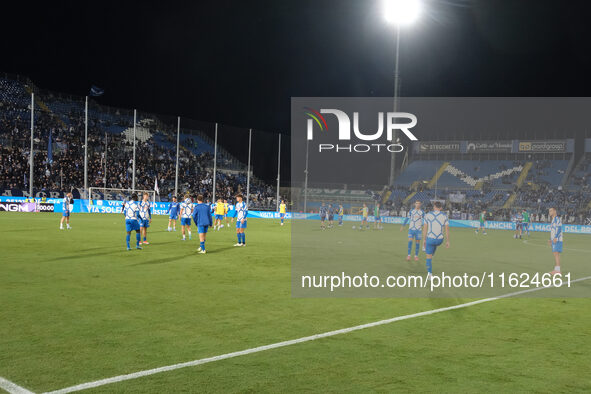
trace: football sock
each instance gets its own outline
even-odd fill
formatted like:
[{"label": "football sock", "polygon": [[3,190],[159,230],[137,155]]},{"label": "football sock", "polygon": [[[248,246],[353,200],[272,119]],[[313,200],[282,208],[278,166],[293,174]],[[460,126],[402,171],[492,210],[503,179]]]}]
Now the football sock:
[{"label": "football sock", "polygon": [[136,233],[136,246],[139,246],[140,241],[141,237],[139,233]]},{"label": "football sock", "polygon": [[127,234],[126,236],[126,240],[127,248],[130,248],[130,234]]},{"label": "football sock", "polygon": [[242,233],[242,243],[245,244],[245,233]]},{"label": "football sock", "polygon": [[237,243],[240,244],[241,242],[241,234],[239,233],[237,233]]},{"label": "football sock", "polygon": [[407,255],[410,256],[412,251],[412,240],[409,240],[408,243],[408,251]]},{"label": "football sock", "polygon": [[554,270],[558,272],[560,272],[560,266],[555,266]]},{"label": "football sock", "polygon": [[205,242],[203,241],[204,242],[200,242],[200,246],[203,251],[205,251]]},{"label": "football sock", "polygon": [[432,273],[432,260],[431,258],[427,258],[426,261],[426,265],[428,273]]},{"label": "football sock", "polygon": [[143,241],[146,241],[146,236],[144,236],[143,239]]},{"label": "football sock", "polygon": [[420,243],[418,242],[416,242],[415,245],[415,256],[418,256],[420,247]]}]

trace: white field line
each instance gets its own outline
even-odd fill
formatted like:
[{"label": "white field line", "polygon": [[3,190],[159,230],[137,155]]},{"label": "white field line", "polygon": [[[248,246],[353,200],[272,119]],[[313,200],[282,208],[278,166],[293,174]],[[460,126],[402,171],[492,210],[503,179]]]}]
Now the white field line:
[{"label": "white field line", "polygon": [[[533,242],[528,241],[530,240],[523,240],[523,243],[531,246],[535,246],[547,248],[549,251],[551,250],[549,245],[547,244],[548,243],[544,244]],[[562,249],[567,250],[581,252],[587,253],[591,252],[591,249],[587,250],[572,248],[564,248]]]},{"label": "white field line", "polygon": [[32,394],[34,393],[16,384],[1,377],[0,378],[0,388],[11,394]]},{"label": "white field line", "polygon": [[[175,364],[113,377],[90,382],[84,383],[50,392],[45,394],[57,394],[68,393],[97,387],[105,385],[134,379],[155,374],[204,364],[250,354],[297,344],[312,341],[319,339],[348,333],[364,329],[388,324],[400,321],[447,311],[464,308],[488,302],[546,289],[552,287],[539,287],[515,292],[456,305],[392,318],[323,333],[257,347],[244,350],[201,359]],[[591,279],[591,276],[581,278],[572,280],[571,283],[583,281]]]}]

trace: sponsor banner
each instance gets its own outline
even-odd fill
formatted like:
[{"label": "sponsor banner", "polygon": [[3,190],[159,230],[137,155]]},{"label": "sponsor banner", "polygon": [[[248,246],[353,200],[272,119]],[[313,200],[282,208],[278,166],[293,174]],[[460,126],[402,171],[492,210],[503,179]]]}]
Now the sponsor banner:
[{"label": "sponsor banner", "polygon": [[461,142],[459,141],[442,141],[438,142],[434,141],[426,141],[424,142],[422,141],[418,143],[418,153],[424,153],[437,152],[441,153],[448,152],[460,152]]},{"label": "sponsor banner", "polygon": [[[279,212],[271,211],[248,211],[248,218],[254,218],[275,219],[280,219],[280,214]],[[229,217],[233,217],[235,211],[231,210],[227,213]],[[292,218],[292,214],[290,213],[286,213],[286,219],[290,219]]]},{"label": "sponsor banner", "polygon": [[[0,202],[25,202],[27,198],[28,197],[16,196],[0,196]],[[51,204],[59,203],[63,202],[63,198],[46,198],[45,202],[44,203]],[[38,203],[43,203],[43,202],[41,198],[35,198],[35,202]]]},{"label": "sponsor banner", "polygon": [[[494,221],[488,221],[484,223],[487,229],[507,230],[515,230],[516,225],[514,222]],[[582,234],[591,234],[591,225],[563,225],[563,232],[567,233]],[[479,220],[461,220],[449,219],[450,227],[463,228],[479,228]],[[550,223],[530,223],[530,231],[545,232],[550,232]],[[293,213],[293,219],[321,220],[319,214],[315,213]],[[399,224],[406,222],[406,218],[400,217],[382,217],[381,219],[382,223]],[[361,222],[363,216],[359,215],[343,215],[343,221],[354,222]],[[368,216],[368,222],[374,222],[375,220],[373,216]],[[339,218],[335,215],[335,219]],[[249,217],[251,212],[249,210]]]},{"label": "sponsor banner", "polygon": [[[0,197],[0,211],[21,212],[33,212],[40,211],[39,205],[49,206],[53,205],[54,212],[62,213],[62,199],[48,199],[48,203],[44,204],[34,203],[24,203],[24,197]],[[71,213],[114,213],[121,214],[123,205],[122,201],[100,200],[94,200],[90,205],[87,200],[75,200],[71,208]],[[578,234],[591,234],[591,225],[574,225],[564,224],[562,232]],[[515,230],[516,224],[512,222],[496,221],[488,221],[484,223],[487,229],[506,230]],[[280,213],[273,211],[248,211],[248,218],[279,219]],[[479,220],[462,220],[450,219],[450,226],[458,228],[479,228]],[[286,213],[286,219],[315,220],[321,220],[318,213],[295,213]],[[169,203],[157,202],[153,204],[153,215],[166,215]],[[530,231],[545,232],[550,232],[550,223],[530,223]],[[402,217],[382,216],[380,221],[391,224],[403,224],[407,219]],[[347,222],[361,222],[363,218],[359,215],[344,215],[343,220]],[[369,215],[368,222],[374,222],[376,217]],[[229,218],[235,216],[232,208],[228,213]],[[334,219],[338,221],[338,215],[334,215]]]},{"label": "sponsor banner", "polygon": [[504,140],[500,141],[467,141],[466,152],[469,153],[511,153],[513,149],[513,141],[509,140]]},{"label": "sponsor banner", "polygon": [[8,202],[0,202],[0,211],[11,212],[36,212],[36,204],[34,203],[9,202]]},{"label": "sponsor banner", "polygon": [[[66,192],[63,191],[47,190],[42,191],[38,190],[34,190],[33,196],[34,196],[38,202],[42,197],[46,197],[47,199],[54,198],[63,198]],[[25,197],[29,196],[28,190],[14,189],[0,189],[0,196],[13,197]],[[74,198],[79,198],[81,197],[80,193],[78,189],[74,189],[70,192],[72,192]]]},{"label": "sponsor banner", "polygon": [[[89,200],[78,200],[74,200],[74,206],[73,213],[122,213],[123,201],[113,200]],[[151,202],[153,215],[165,215],[170,203],[156,202]],[[61,212],[62,207],[55,206],[57,211]]]},{"label": "sponsor banner", "polygon": [[518,146],[518,152],[545,153],[558,153],[567,152],[567,140],[557,140],[555,141],[519,141]]},{"label": "sponsor banner", "polygon": [[55,211],[55,207],[53,203],[37,203],[37,212],[53,212]]},{"label": "sponsor banner", "polygon": [[[516,223],[512,222],[498,221],[485,221],[485,228],[489,229],[506,230],[516,230]],[[591,225],[571,225],[565,224],[563,227],[563,233],[586,234],[591,234]],[[479,221],[475,220],[450,220],[450,227],[479,228]],[[550,232],[550,223],[530,223],[529,230],[539,232]]]}]

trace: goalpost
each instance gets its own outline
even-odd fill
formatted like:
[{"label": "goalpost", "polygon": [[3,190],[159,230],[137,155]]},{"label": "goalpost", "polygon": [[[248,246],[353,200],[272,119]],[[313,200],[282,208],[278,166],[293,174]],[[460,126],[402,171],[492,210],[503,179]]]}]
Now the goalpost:
[{"label": "goalpost", "polygon": [[155,202],[156,194],[155,190],[139,190],[111,188],[97,187],[89,187],[89,195],[88,204],[91,205],[93,204],[93,200],[109,200],[126,201],[130,200],[133,193],[137,193],[139,200],[141,200],[141,195],[147,193],[150,197],[150,201]]}]

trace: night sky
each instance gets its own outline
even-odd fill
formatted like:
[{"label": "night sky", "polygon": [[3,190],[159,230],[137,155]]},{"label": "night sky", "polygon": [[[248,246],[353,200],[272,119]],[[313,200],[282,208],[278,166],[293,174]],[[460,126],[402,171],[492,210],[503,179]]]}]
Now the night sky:
[{"label": "night sky", "polygon": [[[218,1],[203,2],[109,2],[53,1],[32,5],[27,2],[4,2],[1,26],[2,36],[1,71],[29,76],[39,87],[84,96],[92,83],[106,90],[106,95],[97,100],[105,104],[240,126],[275,132],[289,133],[290,96],[392,96],[393,87],[394,29],[382,18],[380,0]],[[403,31],[401,53],[402,96],[588,96],[591,86],[591,28],[589,8],[583,1],[509,0],[425,0],[426,12],[418,23]]]}]

